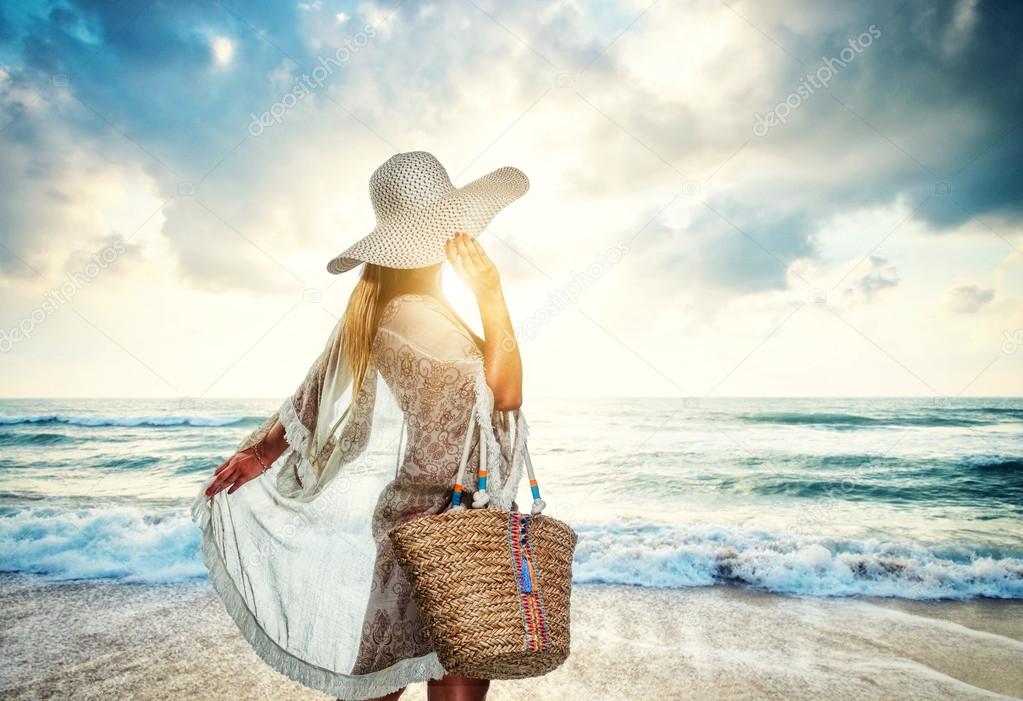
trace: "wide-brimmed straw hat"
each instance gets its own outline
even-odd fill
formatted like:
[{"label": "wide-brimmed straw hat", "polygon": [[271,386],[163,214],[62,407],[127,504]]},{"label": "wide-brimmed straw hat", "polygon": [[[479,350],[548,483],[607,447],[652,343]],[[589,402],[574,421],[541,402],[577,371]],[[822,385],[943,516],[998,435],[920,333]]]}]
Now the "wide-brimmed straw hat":
[{"label": "wide-brimmed straw hat", "polygon": [[481,233],[499,211],[523,195],[528,190],[529,180],[523,172],[513,167],[502,167],[459,188],[453,185],[446,170],[436,157],[426,151],[396,153],[377,169],[370,178],[369,188],[377,223],[373,231],[329,262],[327,268],[330,273],[339,274],[366,263],[401,269],[426,267],[446,260],[445,242],[460,230],[474,237]]}]

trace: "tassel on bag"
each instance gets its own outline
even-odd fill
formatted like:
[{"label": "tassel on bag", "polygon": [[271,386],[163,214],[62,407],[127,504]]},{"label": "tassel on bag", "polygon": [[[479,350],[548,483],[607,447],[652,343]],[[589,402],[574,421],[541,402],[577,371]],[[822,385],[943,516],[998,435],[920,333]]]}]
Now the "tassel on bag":
[{"label": "tassel on bag", "polygon": [[524,517],[522,521],[519,531],[520,546],[526,556],[522,562],[520,582],[520,588],[523,593],[533,593],[533,577],[532,564],[528,557],[528,517]]}]

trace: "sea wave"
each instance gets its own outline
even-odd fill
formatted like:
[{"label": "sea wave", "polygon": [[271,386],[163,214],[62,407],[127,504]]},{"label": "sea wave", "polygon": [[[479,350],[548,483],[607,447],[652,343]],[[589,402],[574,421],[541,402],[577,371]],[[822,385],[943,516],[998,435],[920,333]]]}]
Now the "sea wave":
[{"label": "sea wave", "polygon": [[1002,463],[979,474],[963,475],[947,474],[935,467],[928,474],[929,479],[920,478],[896,480],[887,475],[884,481],[859,479],[825,480],[808,477],[791,478],[773,477],[722,481],[722,487],[741,493],[803,499],[839,498],[848,501],[899,504],[929,504],[940,503],[981,506],[1001,503],[1011,507],[1023,504],[1023,471],[1014,470]]},{"label": "sea wave", "polygon": [[1023,476],[1023,458],[1016,458],[996,455],[992,456],[982,455],[967,458],[964,462],[965,467],[983,472],[998,473],[1003,473]]},{"label": "sea wave", "polygon": [[74,442],[72,437],[61,434],[43,432],[39,433],[0,433],[0,446],[17,446],[21,445],[40,446],[49,446]]},{"label": "sea wave", "polygon": [[[574,582],[676,588],[732,584],[781,593],[827,597],[858,595],[918,599],[1023,598],[1023,553],[999,552],[961,546],[938,549],[910,543],[833,539],[716,527],[612,522],[577,524],[579,538],[574,564]],[[206,577],[200,557],[198,531],[183,509],[150,513],[135,507],[101,507],[68,509],[27,506],[8,509],[0,518],[0,571],[28,573],[54,579],[116,579],[125,581],[174,582]]]},{"label": "sea wave", "polygon": [[1023,553],[999,553],[959,546],[940,549],[910,543],[834,539],[707,526],[682,527],[646,525],[596,524],[578,526],[579,539],[574,566],[574,580],[581,583],[599,583],[678,588],[729,583],[780,593],[828,597],[865,596],[919,599],[1023,598]]},{"label": "sea wave", "polygon": [[203,427],[216,427],[249,424],[259,424],[264,417],[236,416],[226,417],[204,416],[148,416],[126,417],[50,414],[44,415],[14,416],[0,416],[0,425],[10,426],[25,425],[69,425],[85,427],[167,427],[180,426]]},{"label": "sea wave", "polygon": [[[708,490],[718,495],[725,494],[782,497],[811,504],[815,500],[830,498],[853,502],[926,505],[943,504],[978,506],[1002,505],[1023,508],[1023,457],[1009,454],[979,454],[967,456],[934,457],[929,455],[922,457],[887,456],[866,454],[826,455],[792,453],[779,455],[739,456],[735,462],[739,469],[731,470],[722,459],[708,480],[706,469],[686,466],[683,470],[657,469],[667,461],[637,470],[626,479],[610,480],[602,490],[625,496],[638,494],[652,499],[663,500],[691,495],[695,489]],[[624,459],[619,465],[628,465]]]},{"label": "sea wave", "polygon": [[1004,422],[1007,418],[1020,418],[1013,414],[1001,413],[990,419],[956,416],[951,412],[921,416],[872,416],[844,413],[808,412],[766,412],[736,415],[736,419],[749,423],[763,423],[767,424],[819,426],[837,430],[855,430],[874,427],[965,427],[985,425]]},{"label": "sea wave", "polygon": [[57,580],[86,579],[117,579],[128,582],[175,582],[205,577],[206,572],[199,555],[198,529],[186,516],[174,511],[150,513],[134,507],[97,507],[79,509],[39,508],[15,509],[0,517],[0,571],[40,575]]},{"label": "sea wave", "polygon": [[982,453],[944,457],[925,456],[921,457],[909,457],[902,455],[888,455],[873,453],[843,453],[824,455],[813,453],[792,452],[784,454],[737,456],[736,464],[762,472],[770,470],[810,470],[815,474],[823,470],[854,470],[858,472],[929,472],[942,471],[954,475],[975,470],[979,471],[1012,472],[1023,471],[1023,457],[1010,454]]},{"label": "sea wave", "polygon": [[1015,407],[992,407],[961,407],[956,410],[1006,416],[1023,420],[1023,409]]}]

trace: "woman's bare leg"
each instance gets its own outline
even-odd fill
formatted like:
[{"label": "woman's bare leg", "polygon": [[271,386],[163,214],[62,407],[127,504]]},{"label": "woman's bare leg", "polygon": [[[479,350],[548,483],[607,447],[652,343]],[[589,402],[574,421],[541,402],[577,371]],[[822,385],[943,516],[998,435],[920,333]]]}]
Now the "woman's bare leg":
[{"label": "woman's bare leg", "polygon": [[445,675],[442,679],[428,681],[428,701],[484,701],[488,692],[490,681],[485,679],[478,679],[463,677],[455,675]]}]

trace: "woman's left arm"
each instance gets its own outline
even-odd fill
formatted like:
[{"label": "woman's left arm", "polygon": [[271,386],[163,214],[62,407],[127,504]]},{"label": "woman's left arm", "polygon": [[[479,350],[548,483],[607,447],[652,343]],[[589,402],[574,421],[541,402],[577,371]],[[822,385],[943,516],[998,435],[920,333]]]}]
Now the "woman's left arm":
[{"label": "woman's left arm", "polygon": [[446,252],[450,262],[460,277],[474,292],[480,312],[484,334],[484,369],[487,383],[494,395],[495,409],[505,411],[518,409],[522,402],[522,367],[521,358],[513,327],[503,294],[497,269],[476,240],[464,233],[460,233],[446,243]]}]

